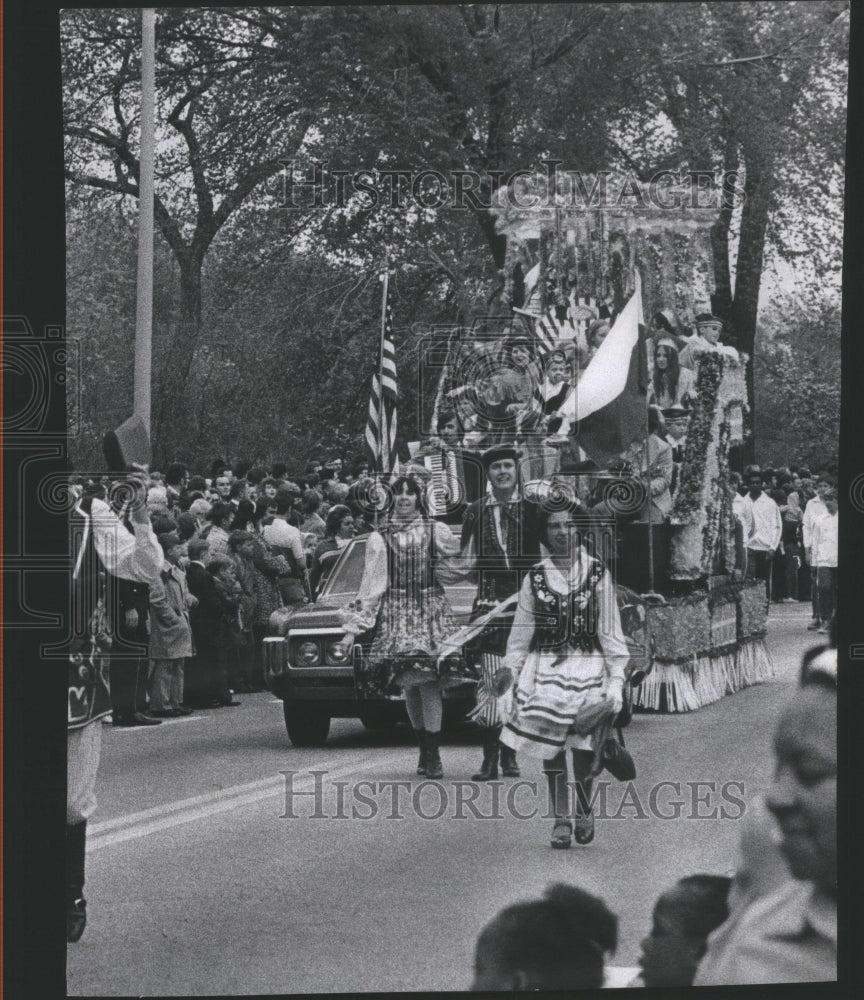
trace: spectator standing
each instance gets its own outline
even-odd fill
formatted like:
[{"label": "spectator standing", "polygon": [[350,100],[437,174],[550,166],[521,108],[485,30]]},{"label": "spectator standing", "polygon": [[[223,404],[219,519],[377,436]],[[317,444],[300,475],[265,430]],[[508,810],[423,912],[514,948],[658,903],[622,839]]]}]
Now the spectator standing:
[{"label": "spectator standing", "polygon": [[836,493],[832,488],[823,492],[823,500],[826,510],[825,514],[815,522],[812,530],[811,541],[812,564],[816,572],[820,623],[819,632],[827,634],[836,614],[838,575],[838,507]]},{"label": "spectator standing", "polygon": [[803,511],[800,505],[798,493],[790,488],[784,505],[780,507],[783,525],[782,538],[785,591],[784,602],[789,603],[798,603],[798,582],[799,572],[803,559],[802,531]]},{"label": "spectator standing", "polygon": [[751,578],[765,580],[766,598],[770,603],[771,591],[771,572],[774,554],[780,543],[782,535],[782,521],[778,505],[762,490],[763,480],[762,473],[758,466],[750,466],[745,471],[745,479],[749,490],[742,504],[745,527],[745,541],[748,553],[747,564],[747,575]]},{"label": "spectator standing", "polygon": [[319,540],[323,539],[325,532],[325,521],[317,514],[321,504],[321,496],[315,489],[307,489],[302,496],[302,510],[304,517],[300,525],[299,529],[302,534],[312,533],[318,536]]},{"label": "spectator standing", "polygon": [[354,516],[346,505],[336,505],[328,512],[324,538],[315,550],[310,573],[310,588],[314,598],[327,578],[341,551],[355,534]]},{"label": "spectator standing", "polygon": [[[190,612],[190,622],[196,652],[189,664],[191,677],[187,679],[187,686],[194,691],[200,706],[210,708],[239,705],[232,698],[228,682],[228,665],[232,650],[224,603],[218,592],[214,576],[208,569],[208,543],[200,539],[188,543],[189,562],[186,568],[189,591],[198,601]],[[215,561],[217,565],[231,564],[224,558]]]},{"label": "spectator standing", "polygon": [[812,539],[813,529],[817,521],[825,515],[827,509],[824,502],[824,494],[835,485],[833,478],[826,473],[820,473],[817,477],[815,487],[815,495],[807,502],[804,512],[802,523],[802,538],[806,561],[810,567],[811,583],[811,598],[813,614],[812,622],[808,625],[808,630],[815,631],[821,627],[817,573],[812,556]]},{"label": "spectator standing", "polygon": [[230,527],[236,512],[230,503],[220,502],[215,502],[205,517],[210,524],[200,532],[200,537],[207,540],[209,547],[210,558],[217,558],[227,554],[227,546],[229,537]]},{"label": "spectator standing", "polygon": [[276,504],[276,513],[272,522],[262,529],[262,537],[273,552],[282,556],[287,567],[279,579],[279,589],[282,602],[288,606],[300,605],[308,599],[308,577],[306,571],[306,559],[302,533],[298,528],[288,522],[288,517],[292,513],[295,494],[284,488],[277,493]]},{"label": "spectator standing", "polygon": [[263,655],[262,644],[267,632],[270,617],[275,610],[283,605],[279,584],[280,579],[291,576],[292,570],[283,556],[272,549],[263,536],[252,536],[252,545],[247,549],[253,570],[252,576],[255,599],[255,611],[252,626],[254,655],[252,679],[250,685],[252,691],[264,690]]},{"label": "spectator standing", "polygon": [[151,624],[150,647],[150,710],[157,719],[189,715],[193,711],[183,703],[185,658],[195,655],[189,613],[196,600],[188,591],[186,575],[180,562],[186,554],[186,547],[175,531],[158,535],[165,559],[159,578],[150,586],[150,610]]},{"label": "spectator standing", "polygon": [[237,583],[239,588],[237,616],[237,629],[231,633],[234,654],[229,671],[230,686],[237,692],[250,694],[253,685],[255,641],[253,631],[256,609],[255,580],[255,568],[253,559],[255,536],[247,532],[237,531],[231,533],[229,540],[229,554],[234,564]]}]

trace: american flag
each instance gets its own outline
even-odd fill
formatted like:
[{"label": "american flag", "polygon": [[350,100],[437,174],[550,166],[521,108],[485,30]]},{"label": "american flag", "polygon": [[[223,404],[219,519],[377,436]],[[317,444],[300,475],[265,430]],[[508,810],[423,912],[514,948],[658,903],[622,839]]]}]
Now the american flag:
[{"label": "american flag", "polygon": [[561,339],[575,339],[582,344],[587,343],[587,328],[592,319],[598,315],[598,304],[592,296],[571,297],[565,306],[555,305],[548,308],[542,316],[537,317],[535,324],[535,333],[542,351],[551,351]]},{"label": "american flag", "polygon": [[388,274],[382,277],[384,285],[382,315],[381,350],[378,370],[373,376],[365,436],[371,472],[387,473],[393,471],[397,460],[396,447],[397,413],[397,386],[391,310],[389,300],[389,287]]}]

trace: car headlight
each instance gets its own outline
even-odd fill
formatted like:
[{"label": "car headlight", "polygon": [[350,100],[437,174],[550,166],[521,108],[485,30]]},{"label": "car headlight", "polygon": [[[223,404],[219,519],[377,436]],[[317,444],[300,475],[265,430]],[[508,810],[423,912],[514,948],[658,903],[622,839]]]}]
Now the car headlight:
[{"label": "car headlight", "polygon": [[327,664],[339,666],[346,664],[350,658],[350,647],[346,647],[343,643],[344,637],[339,638],[328,641],[325,647],[325,659]]},{"label": "car headlight", "polygon": [[319,644],[314,641],[301,641],[295,645],[296,657],[296,665],[306,667],[315,666],[320,663],[321,653]]}]

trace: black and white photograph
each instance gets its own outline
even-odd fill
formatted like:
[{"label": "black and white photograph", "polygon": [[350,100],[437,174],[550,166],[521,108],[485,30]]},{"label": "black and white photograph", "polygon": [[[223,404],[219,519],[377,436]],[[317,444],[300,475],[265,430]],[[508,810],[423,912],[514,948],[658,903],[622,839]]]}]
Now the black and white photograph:
[{"label": "black and white photograph", "polygon": [[[843,559],[860,565],[864,478],[849,402],[848,340],[860,336],[845,295],[860,266],[848,230],[852,204],[850,34],[855,13],[847,0],[744,2],[105,7],[44,9],[23,47],[44,45],[47,75],[27,74],[20,51],[7,64],[5,101],[32,102],[33,149],[7,132],[4,204],[38,170],[46,224],[22,235],[19,266],[33,277],[3,286],[5,761],[41,808],[5,836],[4,868],[38,872],[38,899],[55,915],[5,945],[38,966],[38,941],[60,958],[68,996],[192,996],[471,991],[497,996],[528,992],[823,983],[828,997],[850,968],[838,859],[838,778],[840,689],[863,653]],[[37,88],[9,97],[16,66]],[[49,783],[33,777],[52,754],[61,767]]]}]

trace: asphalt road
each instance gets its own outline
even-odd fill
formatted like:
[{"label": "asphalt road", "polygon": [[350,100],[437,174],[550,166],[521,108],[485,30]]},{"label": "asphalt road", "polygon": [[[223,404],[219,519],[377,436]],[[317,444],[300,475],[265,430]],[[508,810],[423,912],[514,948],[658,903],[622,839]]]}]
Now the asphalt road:
[{"label": "asphalt road", "polygon": [[731,871],[742,807],[735,802],[765,790],[770,779],[772,724],[794,684],[801,655],[817,638],[805,631],[809,604],[772,607],[767,641],[776,666],[776,678],[687,715],[638,714],[625,735],[639,772],[631,790],[610,783],[593,845],[560,852],[549,848],[544,795],[539,762],[522,759],[523,783],[513,794],[513,779],[498,784],[496,804],[490,787],[461,786],[480,762],[475,733],[467,727],[444,737],[444,796],[414,776],[416,756],[407,728],[386,735],[367,733],[356,720],[335,720],[326,749],[294,750],[285,734],[280,703],[267,693],[242,697],[242,707],[204,712],[148,729],[104,729],[98,810],[90,824],[87,866],[88,927],[80,943],[69,948],[67,982],[72,995],[184,995],[465,989],[470,984],[474,943],[480,929],[504,904],[537,896],[551,880],[570,881],[602,896],[620,918],[617,966],[634,966],[658,893],[686,873]]}]

